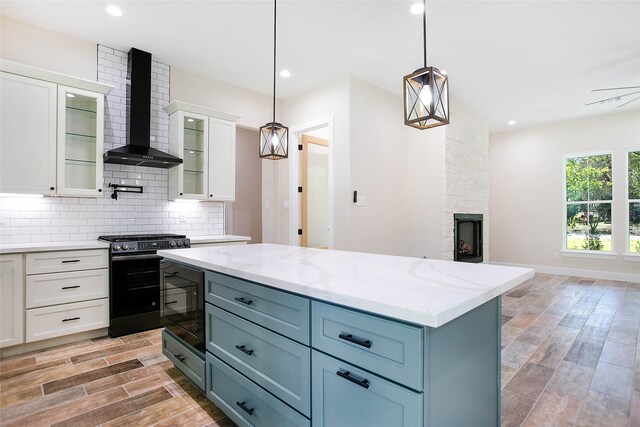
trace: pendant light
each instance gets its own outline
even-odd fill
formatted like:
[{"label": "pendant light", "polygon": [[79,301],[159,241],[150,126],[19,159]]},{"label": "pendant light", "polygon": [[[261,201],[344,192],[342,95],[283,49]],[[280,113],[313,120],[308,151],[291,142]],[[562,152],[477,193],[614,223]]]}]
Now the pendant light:
[{"label": "pendant light", "polygon": [[423,0],[424,11],[423,16],[424,67],[417,70],[403,78],[404,106],[404,121],[406,125],[420,129],[426,129],[449,124],[449,107],[448,78],[437,67],[427,67],[426,12],[426,0]]},{"label": "pendant light", "polygon": [[273,47],[273,111],[272,122],[266,124],[259,128],[260,139],[259,156],[262,158],[274,160],[284,159],[288,157],[288,127],[282,125],[282,124],[275,121],[276,85],[276,20],[277,0],[274,0],[274,33],[273,38],[274,40]]}]

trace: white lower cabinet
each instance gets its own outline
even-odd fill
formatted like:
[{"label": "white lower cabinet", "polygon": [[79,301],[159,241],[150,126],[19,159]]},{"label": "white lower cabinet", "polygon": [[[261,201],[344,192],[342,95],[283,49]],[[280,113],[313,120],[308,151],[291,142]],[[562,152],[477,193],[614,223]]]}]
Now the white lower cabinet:
[{"label": "white lower cabinet", "polygon": [[0,255],[0,348],[21,344],[24,342],[24,304],[23,300],[24,294],[24,271],[23,258],[22,254],[10,254],[8,255]]},{"label": "white lower cabinet", "polygon": [[109,309],[108,298],[96,300],[51,306],[42,308],[30,309],[26,311],[26,342],[30,342],[102,328],[109,327]]},{"label": "white lower cabinet", "polygon": [[108,249],[81,250],[42,252],[26,254],[26,305],[26,326],[25,343],[109,327],[109,282]]}]

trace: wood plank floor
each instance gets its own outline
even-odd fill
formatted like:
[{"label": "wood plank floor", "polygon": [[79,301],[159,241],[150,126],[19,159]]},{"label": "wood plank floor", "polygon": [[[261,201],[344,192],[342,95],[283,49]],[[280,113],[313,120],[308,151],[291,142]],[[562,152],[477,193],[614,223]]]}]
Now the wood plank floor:
[{"label": "wood plank floor", "polygon": [[[640,324],[640,283],[632,283],[538,274],[533,278],[503,296],[502,426],[640,426],[640,347],[638,343]],[[81,341],[67,345],[0,360],[0,424],[4,426],[153,426],[234,426],[231,421],[189,382],[182,377],[162,354],[160,329],[118,338],[105,338]]]}]

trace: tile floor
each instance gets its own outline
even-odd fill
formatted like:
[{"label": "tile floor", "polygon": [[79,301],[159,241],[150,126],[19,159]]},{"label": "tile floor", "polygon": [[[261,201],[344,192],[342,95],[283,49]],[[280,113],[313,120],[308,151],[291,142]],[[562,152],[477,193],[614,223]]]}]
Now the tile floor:
[{"label": "tile floor", "polygon": [[[640,283],[632,283],[539,274],[503,296],[502,426],[640,426],[640,347],[638,343],[640,322]],[[0,425],[5,426],[34,426],[38,425],[77,426],[233,426],[232,422],[179,374],[162,354],[160,330],[122,337],[87,340],[46,350],[3,359],[0,363]]]}]

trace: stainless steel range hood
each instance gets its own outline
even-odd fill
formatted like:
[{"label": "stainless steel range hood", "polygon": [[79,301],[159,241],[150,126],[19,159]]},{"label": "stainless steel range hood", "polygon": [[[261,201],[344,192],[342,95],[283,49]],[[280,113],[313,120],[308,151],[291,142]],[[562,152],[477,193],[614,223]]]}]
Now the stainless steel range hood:
[{"label": "stainless steel range hood", "polygon": [[151,53],[132,48],[128,54],[127,95],[127,144],[104,153],[104,162],[109,163],[164,168],[170,168],[183,163],[183,159],[150,147],[151,84]]}]

